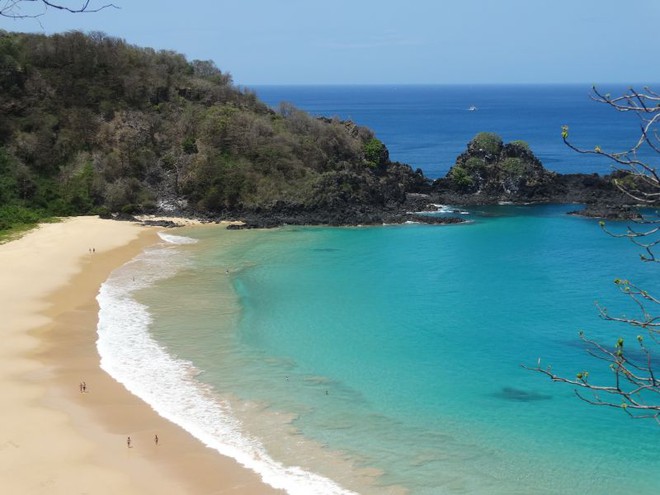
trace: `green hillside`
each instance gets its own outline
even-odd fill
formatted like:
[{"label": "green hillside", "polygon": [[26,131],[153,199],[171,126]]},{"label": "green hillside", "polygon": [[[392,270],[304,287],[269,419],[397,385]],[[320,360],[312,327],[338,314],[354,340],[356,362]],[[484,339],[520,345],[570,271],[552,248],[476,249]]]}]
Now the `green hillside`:
[{"label": "green hillside", "polygon": [[46,216],[120,212],[132,213],[171,209],[181,213],[220,218],[249,212],[288,211],[311,212],[323,222],[323,215],[348,209],[376,211],[395,207],[405,199],[405,193],[425,181],[421,172],[414,172],[407,166],[390,162],[387,149],[370,130],[350,122],[315,118],[285,103],[276,112],[259,101],[251,91],[234,86],[231,77],[209,61],[189,60],[177,53],[137,47],[104,34],[73,32],[51,36],[0,32],[0,229]]}]

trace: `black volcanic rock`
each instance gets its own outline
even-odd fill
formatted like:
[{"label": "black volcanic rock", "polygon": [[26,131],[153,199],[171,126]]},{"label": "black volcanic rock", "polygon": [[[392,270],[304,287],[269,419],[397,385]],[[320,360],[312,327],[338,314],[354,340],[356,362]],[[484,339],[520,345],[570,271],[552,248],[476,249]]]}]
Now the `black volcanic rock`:
[{"label": "black volcanic rock", "polygon": [[456,194],[482,196],[485,202],[517,201],[522,202],[548,195],[555,179],[556,173],[547,171],[525,143],[521,141],[504,144],[498,135],[491,133],[480,133],[467,145],[467,151],[458,156],[455,164],[448,173],[445,179],[436,182],[436,189]]},{"label": "black volcanic rock", "polygon": [[638,210],[632,207],[616,205],[605,205],[591,204],[586,206],[586,208],[569,212],[568,214],[578,216],[608,220],[622,221],[627,220],[642,220],[642,216]]},{"label": "black volcanic rock", "polygon": [[429,203],[472,205],[496,204],[501,202],[522,203],[582,203],[592,205],[584,215],[608,218],[630,218],[634,216],[630,207],[634,205],[634,200],[618,188],[614,181],[631,184],[641,191],[643,185],[642,181],[636,181],[632,174],[622,171],[616,171],[606,177],[595,174],[559,174],[546,170],[524,141],[516,141],[506,144],[497,135],[490,133],[479,133],[468,145],[466,151],[457,157],[456,162],[445,177],[437,180],[432,184]]}]

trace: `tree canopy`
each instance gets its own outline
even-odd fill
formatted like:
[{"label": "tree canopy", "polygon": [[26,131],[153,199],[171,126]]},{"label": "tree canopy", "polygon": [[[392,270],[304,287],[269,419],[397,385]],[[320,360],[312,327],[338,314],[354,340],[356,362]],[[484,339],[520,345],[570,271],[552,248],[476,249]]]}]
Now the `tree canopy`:
[{"label": "tree canopy", "polygon": [[234,86],[231,75],[218,69],[212,61],[190,60],[178,53],[137,47],[103,33],[72,32],[50,36],[0,32],[0,196],[5,208],[0,214],[5,223],[24,218],[18,211],[57,215],[148,211],[168,203],[202,215],[219,215],[223,212],[262,208],[283,201],[301,208],[338,208],[343,204],[381,205],[402,200],[411,183],[420,178],[409,167],[391,163],[385,146],[367,128],[336,119],[316,118],[285,103],[277,112],[258,100],[254,92]]}]

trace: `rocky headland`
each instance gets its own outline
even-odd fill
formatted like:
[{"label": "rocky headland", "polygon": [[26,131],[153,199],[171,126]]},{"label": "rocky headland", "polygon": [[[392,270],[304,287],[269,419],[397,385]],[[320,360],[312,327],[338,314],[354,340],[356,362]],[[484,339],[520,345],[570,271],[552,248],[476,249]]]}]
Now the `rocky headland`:
[{"label": "rocky headland", "polygon": [[189,60],[179,54],[137,47],[102,33],[86,34],[75,32],[50,36],[0,31],[0,59],[4,68],[0,88],[0,231],[52,217],[95,214],[105,217],[132,218],[136,215],[191,218],[207,221],[238,220],[247,227],[272,227],[285,224],[354,225],[413,222],[453,223],[461,220],[424,214],[440,203],[461,206],[506,203],[578,203],[588,205],[587,215],[630,218],[636,204],[616,186],[617,181],[628,188],[635,179],[622,172],[612,176],[562,175],[546,170],[525,142],[504,143],[498,135],[485,132],[475,136],[444,178],[433,181],[408,165],[391,161],[387,147],[371,130],[350,121],[312,116],[286,103],[274,110],[258,100],[255,94],[233,84],[230,74],[220,71],[211,61]]},{"label": "rocky headland", "polygon": [[504,143],[496,134],[481,133],[468,143],[466,151],[457,157],[455,164],[443,178],[433,181],[425,177],[421,171],[414,172],[406,165],[390,162],[386,153],[377,181],[365,181],[365,177],[345,174],[339,182],[333,182],[313,204],[283,199],[257,206],[229,209],[218,215],[208,215],[185,207],[177,210],[165,209],[161,213],[200,217],[208,221],[241,220],[229,227],[234,229],[275,227],[283,225],[330,225],[334,226],[392,224],[411,222],[433,224],[453,224],[467,221],[459,216],[440,216],[427,214],[437,210],[437,205],[453,205],[457,208],[484,205],[507,204],[575,204],[577,208],[568,214],[610,220],[634,220],[642,218],[635,202],[616,185],[616,181],[625,181],[630,175],[620,171],[603,177],[597,174],[559,174],[546,169],[525,142]]},{"label": "rocky headland", "polygon": [[393,195],[391,188],[387,201],[365,202],[363,197],[347,193],[321,204],[309,207],[281,200],[267,208],[229,212],[228,216],[244,218],[244,225],[235,228],[271,227],[286,224],[358,225],[412,222],[435,224],[461,223],[466,220],[456,216],[431,216],[424,213],[435,211],[438,204],[453,205],[457,208],[483,205],[506,204],[576,204],[576,209],[569,214],[601,219],[620,220],[632,220],[641,218],[635,201],[617,186],[615,182],[630,180],[630,175],[620,171],[606,176],[595,174],[560,174],[547,170],[525,142],[504,143],[499,136],[491,133],[481,133],[468,143],[466,151],[457,157],[455,164],[443,178],[431,182],[419,171],[410,176],[411,170],[400,164],[399,178],[407,177],[405,184],[399,183]]}]

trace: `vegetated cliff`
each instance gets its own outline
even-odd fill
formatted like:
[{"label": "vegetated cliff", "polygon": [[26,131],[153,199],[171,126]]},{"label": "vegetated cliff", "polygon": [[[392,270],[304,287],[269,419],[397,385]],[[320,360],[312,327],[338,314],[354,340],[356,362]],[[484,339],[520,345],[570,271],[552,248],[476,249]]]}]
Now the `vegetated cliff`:
[{"label": "vegetated cliff", "polygon": [[474,138],[445,178],[432,183],[419,170],[391,161],[386,147],[370,130],[355,123],[314,117],[284,102],[276,112],[258,100],[253,92],[234,86],[230,77],[209,61],[189,60],[177,53],[136,47],[104,34],[72,32],[50,36],[0,32],[0,230],[51,215],[165,213],[220,219],[245,219],[249,225],[314,224],[351,225],[413,220],[438,221],[408,213],[424,209],[427,203],[566,202],[624,204],[627,200],[608,178],[578,175],[562,176],[546,170],[524,142],[505,143],[493,133],[481,133]]},{"label": "vegetated cliff", "polygon": [[38,216],[120,212],[127,214],[167,209],[178,213],[219,218],[246,215],[272,217],[265,222],[324,223],[345,224],[382,221],[400,214],[407,193],[425,182],[423,175],[408,166],[390,161],[386,146],[367,128],[335,119],[315,118],[285,103],[275,112],[257,99],[254,93],[234,86],[230,76],[208,61],[189,61],[177,53],[136,47],[104,34],[72,32],[50,36],[0,32],[0,228]]}]

